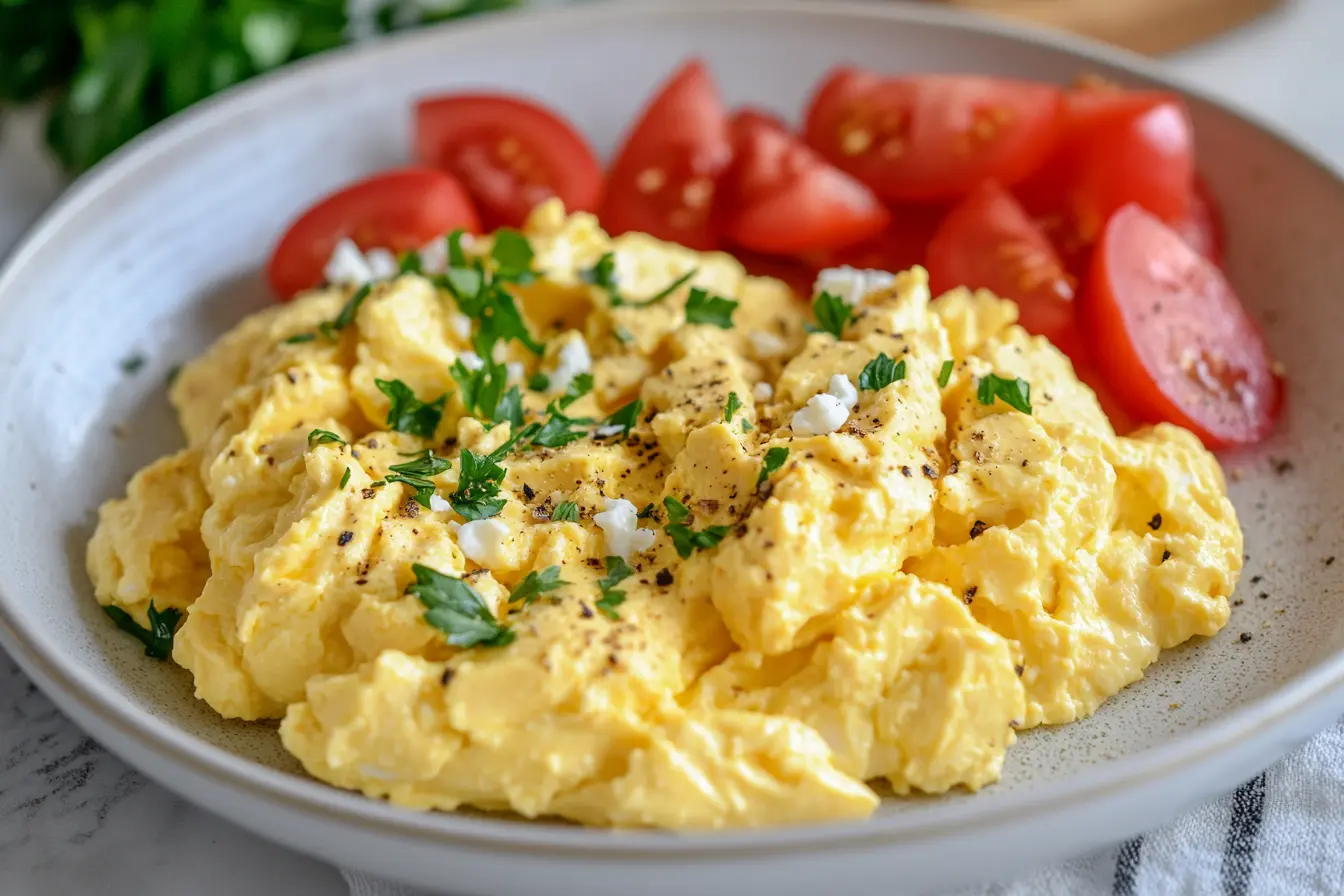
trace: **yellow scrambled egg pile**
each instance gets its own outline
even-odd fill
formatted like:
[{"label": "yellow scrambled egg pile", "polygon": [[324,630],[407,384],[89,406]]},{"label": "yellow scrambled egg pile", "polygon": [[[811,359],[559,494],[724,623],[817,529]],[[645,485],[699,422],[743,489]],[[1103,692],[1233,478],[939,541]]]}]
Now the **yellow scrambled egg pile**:
[{"label": "yellow scrambled egg pile", "polygon": [[[701,254],[635,234],[609,239],[588,214],[568,216],[555,204],[541,207],[525,229],[543,279],[513,289],[544,354],[510,341],[500,358],[523,383],[537,372],[568,380],[590,351],[593,388],[564,411],[596,422],[637,398],[644,403],[630,433],[508,452],[497,521],[467,546],[463,518],[443,503],[458,485],[462,449],[486,455],[512,434],[468,415],[449,367],[471,349],[471,330],[448,295],[414,274],[375,286],[346,328],[309,339],[348,302],[351,290],[322,290],[248,318],[182,372],[172,391],[188,446],[137,473],[125,498],[106,504],[87,559],[98,598],[145,622],[149,603],[187,611],[172,652],[203,700],[227,719],[279,719],[282,742],[316,778],[409,807],[447,809],[465,805],[607,825],[684,828],[770,825],[867,816],[880,801],[868,782],[884,781],[898,795],[993,783],[1018,730],[1087,717],[1169,647],[1223,627],[1242,558],[1241,533],[1217,462],[1190,433],[1167,425],[1119,438],[1063,354],[1015,325],[1016,306],[982,292],[957,291],[931,301],[919,268],[863,298],[842,338],[805,329],[811,310],[778,281],[751,277],[727,254]],[[514,640],[501,646],[453,647],[411,587],[416,563],[467,583]],[[840,429],[803,436],[794,415],[842,374],[857,387],[863,368],[881,353],[904,362],[904,379],[859,394]],[[432,439],[388,430],[389,398],[377,381],[403,381],[423,403],[448,395]],[[433,510],[388,471],[428,447],[454,462],[434,480]],[[660,303],[619,304],[582,274],[612,252],[625,300],[649,298],[693,268],[695,275]],[[685,321],[690,286],[739,301],[728,328]],[[978,400],[978,383],[989,374],[1029,381],[1032,412]],[[710,534],[683,559],[669,534],[668,496],[685,505],[687,531]],[[527,575],[557,567],[563,584],[527,602],[508,600]],[[634,530],[594,521],[620,498],[645,511]],[[523,388],[528,420],[541,420],[556,394]],[[625,550],[633,573],[613,587],[606,558]],[[768,448],[788,448],[786,460],[762,477]],[[567,501],[578,507],[575,520],[550,518]],[[341,440],[310,440],[317,428]]]}]

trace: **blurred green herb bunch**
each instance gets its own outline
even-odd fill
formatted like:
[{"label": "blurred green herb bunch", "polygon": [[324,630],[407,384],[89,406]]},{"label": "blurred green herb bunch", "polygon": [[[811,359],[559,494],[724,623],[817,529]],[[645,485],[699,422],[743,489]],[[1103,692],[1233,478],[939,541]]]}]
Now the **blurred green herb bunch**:
[{"label": "blurred green herb bunch", "polygon": [[151,125],[222,89],[296,59],[376,34],[515,5],[517,0],[49,0],[0,0],[0,105],[52,97],[45,135],[50,147],[71,174],[82,171]]}]

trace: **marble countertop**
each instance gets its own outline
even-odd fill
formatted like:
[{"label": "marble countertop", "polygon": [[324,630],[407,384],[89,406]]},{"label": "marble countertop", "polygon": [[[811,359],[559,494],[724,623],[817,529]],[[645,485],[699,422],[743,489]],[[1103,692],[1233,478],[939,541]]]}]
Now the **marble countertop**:
[{"label": "marble countertop", "polygon": [[[347,889],[336,869],[259,839],[176,798],[106,752],[69,721],[0,652],[0,893],[10,896],[88,893],[155,896],[252,896],[259,893],[284,893],[290,896],[345,896]],[[1337,0],[1291,0],[1279,11],[1232,34],[1170,59],[1173,67],[1208,90],[1255,111],[1328,156],[1344,162],[1344,79],[1334,37],[1344,34],[1344,4]],[[0,257],[59,191],[62,180],[40,151],[35,116],[17,112],[0,123]]]}]

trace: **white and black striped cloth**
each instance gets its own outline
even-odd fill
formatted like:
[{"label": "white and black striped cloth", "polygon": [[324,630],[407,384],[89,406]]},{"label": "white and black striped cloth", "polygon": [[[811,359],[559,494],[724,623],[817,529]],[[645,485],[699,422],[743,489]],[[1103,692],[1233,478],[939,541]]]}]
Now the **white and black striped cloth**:
[{"label": "white and black striped cloth", "polygon": [[[1344,719],[1286,759],[1217,800],[1167,826],[1114,847],[1036,873],[1016,881],[960,890],[954,896],[1265,896],[1344,895]],[[343,871],[353,896],[417,896],[414,890]],[[903,894],[894,885],[890,896]]]}]

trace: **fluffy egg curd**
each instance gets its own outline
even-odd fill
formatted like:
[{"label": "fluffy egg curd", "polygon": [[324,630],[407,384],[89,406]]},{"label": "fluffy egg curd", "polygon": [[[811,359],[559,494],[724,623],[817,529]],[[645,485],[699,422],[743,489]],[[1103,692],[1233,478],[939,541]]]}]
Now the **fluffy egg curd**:
[{"label": "fluffy egg curd", "polygon": [[[438,264],[408,257],[400,275],[361,286],[330,286],[249,317],[181,371],[171,391],[187,446],[136,473],[124,497],[105,504],[87,558],[98,601],[171,640],[171,658],[193,676],[196,694],[227,720],[279,719],[282,744],[319,780],[419,810],[470,806],[607,826],[727,828],[863,818],[880,803],[874,785],[899,795],[979,788],[996,780],[1017,731],[1087,717],[1170,647],[1223,627],[1242,560],[1242,535],[1217,462],[1190,432],[1165,424],[1120,438],[1061,352],[1017,326],[1015,304],[964,288],[931,300],[924,272],[825,271],[811,309],[778,280],[752,277],[728,254],[701,254],[636,233],[609,239],[594,218],[547,203],[520,233],[450,240]],[[185,614],[174,639],[169,611]]]}]

